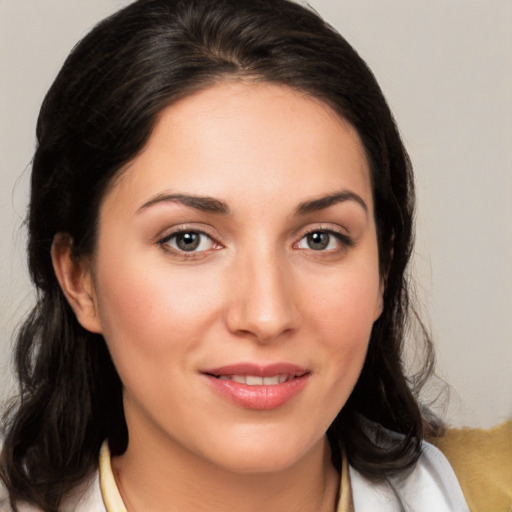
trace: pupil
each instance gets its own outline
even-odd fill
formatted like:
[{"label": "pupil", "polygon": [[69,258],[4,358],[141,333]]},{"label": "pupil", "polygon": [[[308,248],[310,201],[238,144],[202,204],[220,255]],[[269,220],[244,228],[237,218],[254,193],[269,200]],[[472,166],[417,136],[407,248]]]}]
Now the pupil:
[{"label": "pupil", "polygon": [[324,249],[328,246],[329,242],[329,235],[325,233],[317,232],[308,235],[307,239],[309,247],[314,250],[320,250]]},{"label": "pupil", "polygon": [[200,235],[196,233],[188,232],[182,234],[178,236],[176,241],[177,245],[181,250],[188,251],[192,251],[196,249],[199,245],[200,241]]}]

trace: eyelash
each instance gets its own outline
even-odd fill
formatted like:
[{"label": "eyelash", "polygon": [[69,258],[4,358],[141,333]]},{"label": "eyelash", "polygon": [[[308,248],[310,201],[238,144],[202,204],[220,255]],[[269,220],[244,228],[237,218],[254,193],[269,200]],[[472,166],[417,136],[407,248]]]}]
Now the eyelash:
[{"label": "eyelash", "polygon": [[[197,259],[203,257],[212,250],[217,250],[223,247],[211,234],[196,228],[193,229],[184,227],[176,230],[166,235],[157,241],[157,243],[164,251],[169,252],[183,259],[188,260]],[[199,235],[201,237],[206,237],[210,240],[213,247],[200,251],[189,251],[181,250],[170,245],[171,240],[175,239],[181,235],[185,235],[187,234]]]},{"label": "eyelash", "polygon": [[[218,250],[223,247],[213,236],[203,230],[184,227],[176,230],[166,235],[156,242],[163,250],[174,254],[185,260],[197,259],[206,256],[212,250]],[[301,241],[314,234],[323,234],[335,238],[342,246],[334,249],[325,249],[317,250],[310,248],[305,249],[315,253],[324,253],[331,254],[338,253],[353,246],[354,242],[348,235],[332,229],[322,228],[314,228],[304,233],[297,242],[293,244],[295,249]],[[188,234],[192,234],[206,237],[211,241],[212,247],[201,251],[188,251],[177,248],[171,246],[169,242],[177,237]]]},{"label": "eyelash", "polygon": [[321,227],[312,229],[304,233],[296,244],[300,243],[303,239],[307,239],[308,236],[318,233],[319,234],[325,234],[335,238],[341,245],[342,247],[334,249],[322,250],[309,249],[313,252],[320,253],[326,253],[331,254],[340,252],[346,249],[354,246],[354,240],[347,235],[336,230]]}]

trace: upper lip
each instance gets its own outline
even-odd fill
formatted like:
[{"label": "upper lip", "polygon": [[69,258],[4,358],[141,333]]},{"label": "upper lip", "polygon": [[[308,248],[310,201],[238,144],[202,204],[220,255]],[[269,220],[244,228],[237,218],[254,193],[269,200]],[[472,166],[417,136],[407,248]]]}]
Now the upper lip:
[{"label": "upper lip", "polygon": [[291,363],[275,363],[262,365],[253,363],[238,363],[234,364],[226,365],[225,366],[202,370],[201,373],[217,376],[226,375],[248,375],[262,377],[272,377],[277,375],[300,376],[311,372],[308,369]]}]

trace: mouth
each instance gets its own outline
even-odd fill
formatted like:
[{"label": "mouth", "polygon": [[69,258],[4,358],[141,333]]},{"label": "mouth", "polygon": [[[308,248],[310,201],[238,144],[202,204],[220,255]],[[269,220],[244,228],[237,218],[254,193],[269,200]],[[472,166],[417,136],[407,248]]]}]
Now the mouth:
[{"label": "mouth", "polygon": [[307,369],[291,364],[277,364],[262,366],[251,364],[236,364],[201,372],[207,379],[212,389],[218,394],[236,405],[247,409],[260,410],[268,410],[280,408],[300,394],[310,380],[311,371]]},{"label": "mouth", "polygon": [[285,383],[297,378],[299,378],[310,372],[305,372],[298,374],[281,374],[263,377],[255,375],[227,375],[223,374],[219,375],[211,374],[206,374],[217,379],[227,381],[232,381],[240,384],[244,384],[250,386],[273,386]]}]

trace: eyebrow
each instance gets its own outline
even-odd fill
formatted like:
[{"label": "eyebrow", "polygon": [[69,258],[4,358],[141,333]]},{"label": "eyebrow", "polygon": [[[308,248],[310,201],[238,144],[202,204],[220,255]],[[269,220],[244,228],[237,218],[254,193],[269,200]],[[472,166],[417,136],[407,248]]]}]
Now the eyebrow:
[{"label": "eyebrow", "polygon": [[336,204],[348,201],[354,201],[361,206],[366,213],[368,213],[368,207],[364,200],[357,194],[351,191],[343,190],[342,191],[324,196],[322,197],[301,203],[296,210],[295,215],[300,216],[326,209]]},{"label": "eyebrow", "polygon": [[[170,194],[162,193],[155,196],[145,203],[138,209],[137,214],[156,204],[170,202],[176,203],[202,211],[212,213],[224,215],[228,215],[230,212],[229,206],[224,201],[206,196],[198,196],[186,194]],[[320,211],[328,208],[336,204],[348,201],[354,201],[361,206],[366,213],[368,213],[368,208],[364,200],[357,194],[348,190],[344,190],[337,193],[330,194],[322,197],[301,203],[297,208],[295,212],[295,216],[301,216]]]},{"label": "eyebrow", "polygon": [[138,209],[137,214],[156,204],[169,202],[178,203],[201,211],[218,214],[226,215],[230,213],[228,205],[223,201],[207,196],[199,196],[184,194],[168,194],[162,193],[155,196],[145,203]]}]

